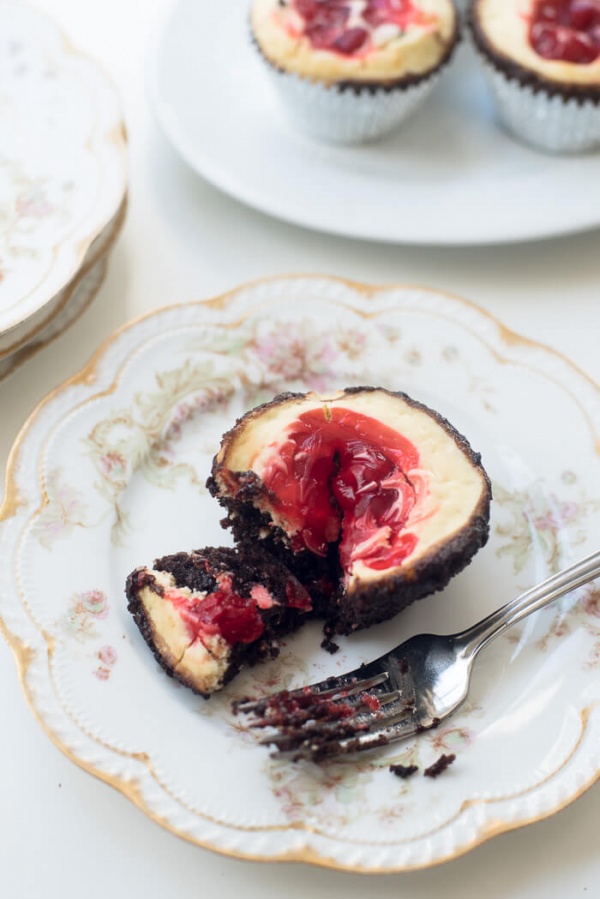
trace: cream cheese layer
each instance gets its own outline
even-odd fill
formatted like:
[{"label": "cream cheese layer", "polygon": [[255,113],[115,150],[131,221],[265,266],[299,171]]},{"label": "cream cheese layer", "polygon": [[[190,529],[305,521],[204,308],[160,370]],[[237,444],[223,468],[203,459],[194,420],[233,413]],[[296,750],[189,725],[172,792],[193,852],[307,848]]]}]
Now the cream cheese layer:
[{"label": "cream cheese layer", "polygon": [[232,649],[227,642],[217,634],[204,634],[201,639],[192,639],[183,619],[175,604],[168,597],[176,595],[183,600],[203,599],[206,594],[196,593],[184,587],[177,587],[173,575],[167,572],[150,569],[149,573],[160,590],[153,589],[147,585],[140,589],[138,595],[151,627],[153,640],[161,656],[180,678],[202,693],[210,693],[220,688],[227,670]]}]

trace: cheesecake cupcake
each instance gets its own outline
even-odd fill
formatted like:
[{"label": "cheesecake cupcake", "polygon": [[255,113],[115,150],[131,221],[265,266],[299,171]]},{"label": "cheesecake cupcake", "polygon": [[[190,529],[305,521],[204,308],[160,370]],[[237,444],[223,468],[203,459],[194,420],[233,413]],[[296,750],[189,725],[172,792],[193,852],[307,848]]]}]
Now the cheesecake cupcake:
[{"label": "cheesecake cupcake", "polygon": [[488,539],[491,486],[480,457],[444,417],[403,393],[372,387],[353,387],[328,395],[285,393],[247,413],[224,435],[206,486],[227,512],[221,524],[230,529],[237,545],[256,544],[282,561],[306,588],[316,612],[326,619],[326,633],[348,634],[388,619],[418,599],[443,589],[452,577],[464,568]]},{"label": "cheesecake cupcake", "polygon": [[485,68],[497,106],[500,119],[513,134],[534,147],[551,152],[581,152],[600,146],[600,0],[473,0],[469,13],[469,25],[476,49]]},{"label": "cheesecake cupcake", "polygon": [[396,128],[424,101],[451,57],[458,39],[457,14],[452,0],[253,0],[250,19],[252,36],[292,124],[306,134],[330,143],[358,143],[378,138]]}]

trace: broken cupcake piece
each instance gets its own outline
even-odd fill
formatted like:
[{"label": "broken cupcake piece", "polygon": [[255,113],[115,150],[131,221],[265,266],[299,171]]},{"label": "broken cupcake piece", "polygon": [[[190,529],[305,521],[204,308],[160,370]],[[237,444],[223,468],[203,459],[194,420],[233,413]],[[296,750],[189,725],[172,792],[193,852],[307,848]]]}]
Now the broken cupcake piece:
[{"label": "broken cupcake piece", "polygon": [[316,611],[326,619],[329,633],[346,634],[392,617],[415,600],[440,589],[469,562],[488,537],[491,487],[479,457],[465,440],[442,416],[406,395],[378,388],[356,387],[327,396],[286,393],[244,415],[224,437],[207,486],[227,511],[225,522],[239,545],[258,543],[288,566],[311,593]]},{"label": "broken cupcake piece", "polygon": [[152,568],[139,567],[127,577],[126,590],[128,607],[144,639],[167,674],[205,697],[220,689],[235,676],[242,667],[278,655],[280,637],[299,628],[312,610],[311,598],[306,590],[286,567],[255,546],[247,550],[219,547],[166,556],[156,560]]}]

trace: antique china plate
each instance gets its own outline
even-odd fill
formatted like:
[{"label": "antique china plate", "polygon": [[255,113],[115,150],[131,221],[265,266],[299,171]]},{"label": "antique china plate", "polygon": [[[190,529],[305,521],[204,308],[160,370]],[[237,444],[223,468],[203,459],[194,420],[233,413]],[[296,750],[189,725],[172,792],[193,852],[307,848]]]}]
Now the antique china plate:
[{"label": "antique china plate", "polygon": [[2,0],[0,7],[0,181],[3,225],[0,235],[0,349],[4,355],[20,347],[55,313],[51,307],[60,292],[70,284],[86,261],[93,244],[116,217],[125,200],[127,177],[125,132],[118,96],[109,78],[97,65],[77,52],[49,19],[28,5]]},{"label": "antique china plate", "polygon": [[92,243],[79,270],[70,282],[52,298],[38,314],[30,318],[27,323],[27,331],[21,339],[15,343],[9,343],[9,351],[3,350],[3,339],[7,335],[0,335],[0,381],[9,376],[34,355],[66,331],[90,305],[104,281],[113,245],[121,230],[126,213],[127,203],[125,199],[116,215]]},{"label": "antique china plate", "polygon": [[247,13],[249,0],[232,0],[224,5],[180,0],[160,34],[150,62],[149,89],[160,124],[175,148],[192,168],[221,190],[261,211],[302,226],[339,235],[386,242],[437,245],[463,245],[521,241],[570,233],[600,225],[600,205],[589,202],[590,187],[600,179],[600,153],[560,158],[531,150],[507,136],[497,125],[482,73],[465,39],[453,64],[424,107],[395,135],[381,142],[354,148],[337,148],[315,143],[290,129],[249,39]]},{"label": "antique china plate", "polygon": [[[216,299],[158,310],[117,332],[81,372],[49,396],[30,417],[11,454],[0,520],[0,613],[3,631],[13,650],[26,696],[44,730],[73,761],[118,789],[167,830],[219,853],[255,860],[297,861],[361,872],[408,871],[452,859],[497,834],[546,817],[570,803],[598,778],[600,771],[600,589],[591,585],[549,607],[489,647],[478,661],[471,699],[455,716],[438,729],[375,752],[318,765],[275,761],[229,710],[234,697],[308,682],[366,661],[415,632],[459,630],[556,569],[591,551],[600,526],[600,394],[598,388],[565,358],[518,336],[465,300],[417,287],[372,288],[321,277],[265,279]],[[162,554],[229,540],[218,524],[222,512],[203,486],[221,436],[243,410],[284,390],[328,391],[352,384],[375,384],[406,391],[446,415],[481,453],[495,488],[490,542],[444,592],[417,602],[394,621],[341,640],[334,656],[320,648],[320,626],[316,621],[286,641],[277,660],[243,672],[223,693],[206,702],[169,679],[155,662],[126,610],[123,587],[128,572]],[[442,753],[455,753],[455,763],[435,781],[421,774]],[[391,762],[414,763],[421,770],[407,781],[389,771]]]}]

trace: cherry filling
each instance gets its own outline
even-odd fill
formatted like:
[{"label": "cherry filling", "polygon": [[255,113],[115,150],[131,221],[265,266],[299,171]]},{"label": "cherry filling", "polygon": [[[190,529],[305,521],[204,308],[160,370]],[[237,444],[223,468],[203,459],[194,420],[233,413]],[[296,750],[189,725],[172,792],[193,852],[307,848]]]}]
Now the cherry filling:
[{"label": "cherry filling", "polygon": [[320,49],[345,55],[350,55],[368,51],[372,46],[372,30],[382,25],[393,25],[402,32],[411,24],[429,24],[432,18],[416,8],[411,0],[365,0],[359,9],[348,0],[291,0],[291,6],[303,21],[303,29],[300,33],[308,38],[315,49]]},{"label": "cherry filling", "polygon": [[[231,576],[221,573],[217,578],[217,590],[205,596],[197,596],[185,593],[175,588],[166,590],[164,596],[177,610],[188,632],[191,643],[215,636],[220,636],[231,645],[238,643],[251,643],[258,639],[264,631],[264,622],[258,610],[270,608],[277,603],[266,588],[259,585],[253,587],[250,597],[243,597],[233,590]],[[289,607],[307,612],[312,610],[312,602],[309,593],[296,578],[290,576],[285,583],[286,602]]]},{"label": "cherry filling", "polygon": [[382,570],[400,564],[415,548],[418,538],[413,534],[403,532],[409,515],[419,497],[422,476],[416,472],[412,481],[407,474],[419,467],[419,455],[412,443],[397,432],[371,417],[338,407],[307,411],[292,423],[284,443],[277,447],[277,454],[267,466],[262,476],[274,509],[294,534],[291,545],[296,551],[305,548],[321,556],[326,556],[330,544],[340,540],[339,551],[342,568],[348,573],[358,560],[373,569]]},{"label": "cherry filling", "polygon": [[242,643],[251,643],[260,637],[264,629],[264,624],[254,600],[240,596],[231,590],[230,586],[226,585],[203,597],[189,595],[175,589],[165,591],[165,597],[178,611],[185,625],[192,643],[198,641],[203,642],[207,637],[220,636],[229,644]]},{"label": "cherry filling", "polygon": [[543,58],[581,64],[593,63],[600,55],[600,0],[537,0],[533,8],[529,31],[529,37],[532,47]]}]

